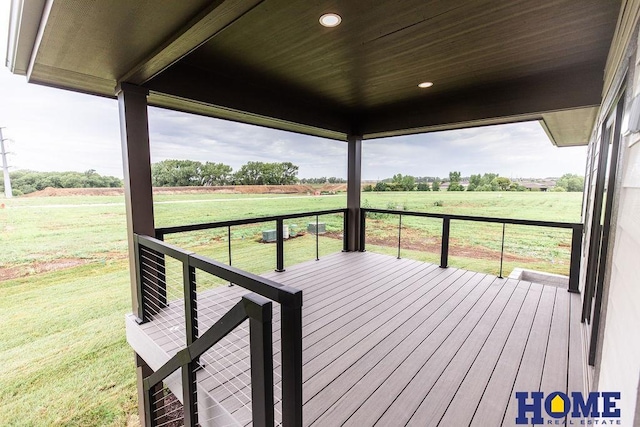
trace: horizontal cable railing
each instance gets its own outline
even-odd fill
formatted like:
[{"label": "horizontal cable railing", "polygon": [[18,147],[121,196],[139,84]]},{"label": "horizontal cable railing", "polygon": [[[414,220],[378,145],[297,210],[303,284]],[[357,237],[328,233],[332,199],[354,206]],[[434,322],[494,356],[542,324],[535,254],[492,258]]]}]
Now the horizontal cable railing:
[{"label": "horizontal cable railing", "polygon": [[[379,237],[379,241],[395,239],[397,246],[397,257],[400,258],[403,239],[403,230],[407,231],[403,226],[403,218],[412,217],[428,218],[441,220],[441,239],[439,247],[440,257],[440,266],[444,268],[449,266],[449,249],[451,237],[451,227],[452,221],[457,222],[491,223],[501,225],[500,263],[499,276],[502,277],[505,248],[505,241],[506,225],[542,227],[557,229],[567,229],[571,230],[569,281],[569,292],[579,292],[578,288],[580,264],[580,256],[583,234],[583,224],[577,223],[532,220],[490,217],[468,216],[462,215],[407,211],[385,209],[361,208],[360,225],[361,230],[360,239],[360,249],[365,250],[368,233],[367,226],[367,216],[382,217],[398,216],[397,229],[394,238],[389,231],[384,234],[384,239]],[[395,226],[386,223],[387,228]]]},{"label": "horizontal cable railing", "polygon": [[[146,381],[148,424],[158,426],[173,419],[167,414],[163,382],[182,382],[183,420],[186,425],[211,425],[217,418],[232,416],[219,407],[219,402],[198,402],[197,382],[219,390],[215,397],[222,396],[233,401],[223,402],[236,408],[232,418],[241,424],[270,425],[299,426],[302,419],[302,291],[280,284],[147,236],[135,235],[139,307],[137,314],[140,323],[152,322],[162,335],[158,337],[173,357]],[[254,292],[255,296],[240,296],[236,293],[217,294],[214,302],[208,297],[199,304],[198,295],[199,283],[206,283],[212,277]],[[281,317],[279,379],[274,396],[274,368],[271,317],[271,304],[267,306],[265,298],[278,303]],[[177,370],[181,370],[181,380],[174,378]],[[255,372],[267,371],[256,378]],[[248,327],[242,323],[249,318]],[[254,369],[254,363],[261,363],[259,367]],[[261,336],[254,330],[262,330]]]},{"label": "horizontal cable railing", "polygon": [[[310,259],[319,259],[321,255],[347,249],[348,245],[347,239],[348,209],[332,209],[306,212],[187,225],[156,228],[156,238],[165,241],[169,235],[177,235],[171,240],[182,246],[188,246],[215,259],[228,265],[240,266],[255,273],[262,273],[267,270],[263,260],[270,259],[274,260],[273,268],[277,271],[285,271],[285,251],[293,264]],[[210,230],[208,234],[196,233]]]}]

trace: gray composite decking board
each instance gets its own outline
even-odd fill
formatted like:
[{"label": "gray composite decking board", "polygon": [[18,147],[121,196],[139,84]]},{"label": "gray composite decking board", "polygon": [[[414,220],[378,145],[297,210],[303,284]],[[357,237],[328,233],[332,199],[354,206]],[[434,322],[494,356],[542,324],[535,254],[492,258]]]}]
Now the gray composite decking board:
[{"label": "gray composite decking board", "polygon": [[[308,352],[305,361],[309,361],[326,349],[328,344],[334,344],[373,320],[379,322],[390,319],[399,305],[412,295],[426,292],[449,275],[443,274],[441,270],[429,269],[423,270],[413,270],[407,274],[400,276],[402,281],[388,282],[390,286],[382,292],[375,295],[371,298],[357,302],[355,306],[350,305],[341,307],[332,313],[332,317],[327,318],[332,322],[318,322],[306,338],[310,338],[305,345]],[[429,284],[428,288],[425,283]]]},{"label": "gray composite decking board", "polygon": [[[344,334],[350,329],[354,329],[371,316],[375,316],[383,313],[391,307],[391,305],[384,306],[395,294],[398,300],[408,293],[418,292],[421,286],[425,286],[419,281],[442,274],[434,265],[426,268],[417,268],[406,271],[391,282],[387,282],[392,286],[387,286],[379,291],[363,296],[361,300],[355,300],[355,306],[351,304],[345,305],[326,315],[325,322],[313,322],[307,326],[305,338],[305,345],[307,349],[331,334],[335,340],[338,329]],[[376,308],[380,309],[374,312]]]},{"label": "gray composite decking board", "polygon": [[[419,322],[422,317],[418,317],[411,321],[412,316],[418,314],[424,307],[430,303],[434,305],[447,300],[441,296],[447,293],[453,281],[444,280],[429,290],[429,294],[436,294],[433,300],[428,301],[416,300],[404,307],[394,304],[395,313],[391,321],[381,318],[374,318],[374,322],[368,323],[365,328],[360,328],[348,337],[342,340],[343,346],[331,346],[322,354],[322,358],[315,358],[305,365],[305,382],[309,381],[320,372],[327,369],[334,369],[334,362],[340,364],[348,363],[347,367],[378,344],[382,340],[409,321],[413,323]],[[320,388],[316,391],[313,386],[308,387],[310,397],[326,385],[316,385]],[[470,272],[465,280],[470,279],[474,274]]]},{"label": "gray composite decking board", "polygon": [[567,393],[568,370],[569,348],[569,339],[570,293],[557,290],[556,296],[550,328],[546,354],[539,391],[542,391],[545,395],[557,391]]},{"label": "gray composite decking board", "polygon": [[[425,425],[425,420],[429,420],[428,424],[437,425],[459,385],[464,378],[476,356],[485,343],[502,314],[509,304],[513,302],[512,297],[519,284],[516,280],[507,280],[502,283],[502,288],[499,295],[479,321],[472,325],[473,328],[458,348],[455,348],[455,356],[448,353],[441,355],[421,371],[421,376],[414,379],[411,384],[422,384],[427,394],[411,417],[408,425]],[[420,388],[415,387],[411,392],[418,393]],[[516,295],[516,303],[520,301]]]},{"label": "gray composite decking board", "polygon": [[[200,330],[204,330],[233,306],[241,297],[250,292],[240,286],[235,286],[212,290],[216,294],[208,297],[207,290],[199,295],[198,315],[203,318],[208,317],[207,321],[202,323]],[[329,287],[330,283],[318,279],[318,282],[308,280],[304,282],[305,289],[310,288],[318,288],[318,284],[322,287]],[[279,330],[279,317],[274,310],[274,329]],[[304,296],[305,300],[310,300],[314,295],[308,292]],[[275,304],[273,309],[277,310],[279,305]],[[180,322],[175,323],[183,322],[183,316],[180,316]],[[364,269],[370,266],[365,264]],[[286,284],[286,280],[281,281]],[[389,259],[383,260],[389,262]],[[283,275],[283,279],[287,278]],[[377,263],[378,267],[381,264]]]},{"label": "gray composite decking board", "polygon": [[[274,281],[294,281],[302,284],[302,277],[317,276],[319,265],[323,265],[323,273],[328,276],[336,272],[340,272],[353,262],[363,263],[371,261],[385,261],[378,253],[373,256],[359,257],[354,253],[348,253],[340,252],[321,258],[318,261],[314,260],[307,261],[303,263],[288,267],[284,272],[271,271],[261,275]],[[361,258],[357,261],[353,261],[359,258]]]},{"label": "gray composite decking board", "polygon": [[[406,261],[402,260],[400,261],[393,259],[394,263],[399,263],[407,265],[415,265],[413,264],[421,265],[419,264],[426,265],[422,263],[417,263],[410,261]],[[373,278],[371,284],[373,285],[378,281],[384,281],[384,276],[380,276],[378,275],[374,281]],[[234,409],[239,405],[240,401],[236,399],[236,405],[235,405],[231,408]],[[429,267],[421,270],[427,270],[431,272],[433,271],[433,268]],[[279,367],[275,368],[276,373],[279,373]],[[391,285],[395,283],[391,282],[385,282]],[[303,329],[303,333],[305,333],[304,328]],[[367,294],[363,294],[361,295],[365,295]],[[233,379],[230,381],[234,381]],[[332,338],[332,336],[329,337]]]},{"label": "gray composite decking board", "polygon": [[[279,374],[279,366],[276,365],[280,362],[279,361],[279,350],[278,346],[274,347],[274,348],[276,367],[275,372],[276,370],[276,374]],[[331,320],[327,315],[316,320],[316,322],[327,322]],[[335,304],[341,304],[340,307],[344,307],[343,301],[339,300],[335,302],[337,303]],[[307,333],[305,329],[306,325],[303,328],[303,334],[306,335]],[[420,263],[411,263],[411,265],[415,264],[416,266],[420,266]],[[370,292],[366,292],[362,294],[368,296]],[[313,306],[313,304],[311,304],[307,303],[307,307]],[[278,334],[274,334],[274,340],[277,335]],[[393,284],[393,282],[389,282],[387,283]],[[346,301],[351,301],[348,299],[346,299]],[[248,368],[248,363],[247,365],[247,370]],[[357,303],[357,300],[354,302]],[[317,296],[316,299],[318,299]]]},{"label": "gray composite decking board", "polygon": [[543,286],[532,283],[529,289],[523,305],[506,342],[492,371],[491,376],[484,390],[471,421],[471,426],[496,426],[501,424],[506,407],[510,398],[514,380],[517,374],[520,362],[540,299]]},{"label": "gray composite decking board", "polygon": [[567,392],[567,369],[569,354],[569,332],[570,298],[571,294],[558,289],[556,296],[551,323],[546,354],[540,387],[540,390],[547,394],[554,391]]},{"label": "gray composite decking board", "polygon": [[[389,421],[381,420],[382,425],[392,421],[403,426],[424,397],[424,392],[429,389],[429,376],[444,369],[445,365],[469,336],[477,323],[493,305],[503,288],[499,283],[505,280],[488,277],[493,282],[484,290],[483,295],[457,317],[452,313],[424,340],[416,345],[412,345],[413,349],[404,359],[397,357],[398,349],[394,349],[381,364],[371,371],[360,381],[335,405],[319,419],[328,425],[337,425],[346,422],[347,425],[373,425],[384,412],[387,407],[392,407]],[[357,395],[362,400],[366,399],[365,406],[356,401]],[[363,409],[358,417],[352,416],[358,409]]]},{"label": "gray composite decking board", "polygon": [[[225,386],[231,384],[233,389],[234,383],[238,382],[238,378],[235,377],[239,374],[242,374],[242,372],[238,373],[236,369],[238,367],[233,365],[233,369],[226,371],[224,366],[220,366],[219,363],[224,363],[225,359],[221,357],[221,362],[217,362],[214,358],[207,364],[208,370],[219,371],[218,377],[225,382]],[[238,298],[241,294],[246,292],[244,289],[235,288],[231,293],[236,293]],[[383,260],[386,261],[397,263],[398,261],[392,258],[384,257]],[[248,340],[246,338],[246,331],[243,337],[238,338],[242,339],[245,344],[248,344]],[[407,263],[418,265],[426,265],[421,263],[410,261]],[[247,363],[237,364],[244,366],[248,372],[248,361]],[[237,335],[242,334],[237,328],[233,333]],[[225,345],[227,345],[233,340],[225,340]],[[241,381],[241,384],[248,382],[243,378],[244,381]],[[226,396],[218,396],[221,398],[228,397],[228,392]],[[277,307],[275,313],[275,317],[277,320]],[[201,303],[200,308],[204,307]],[[235,300],[231,302],[235,303]],[[380,263],[377,264],[379,267]],[[231,303],[228,305],[231,306]],[[227,293],[229,292],[227,289]],[[210,357],[207,359],[211,359]]]},{"label": "gray composite decking board", "polygon": [[[320,342],[321,346],[315,346],[322,351],[335,344],[336,338],[339,334],[329,334],[325,336],[325,340]],[[339,322],[333,322],[334,327],[342,326],[345,327],[359,324],[356,322],[352,322],[349,317],[342,319],[338,319]],[[385,313],[381,312],[380,313],[369,310],[369,312],[365,312],[365,314],[378,314],[374,320],[378,323],[382,323],[391,319],[393,317],[388,315],[386,320],[382,315]],[[417,270],[423,275],[418,276],[418,280],[425,277],[430,276],[435,272],[429,267]],[[308,344],[303,339],[304,347],[304,351],[303,356],[304,360],[308,360],[310,352]],[[390,297],[394,297],[394,300],[404,293],[397,292],[395,296],[392,293]],[[388,298],[382,296],[378,298],[379,302],[388,301]],[[372,326],[369,324],[364,324],[371,329],[376,329],[377,326]],[[393,282],[387,282],[393,290],[395,287]],[[366,316],[359,316],[356,320],[366,319]],[[280,367],[276,367],[275,371],[279,374],[280,370]],[[394,307],[388,304],[387,310]],[[440,275],[445,270],[438,270]],[[303,334],[307,334],[303,327]],[[430,273],[425,276],[425,271]],[[398,306],[397,302],[394,306]],[[403,307],[400,304],[400,309]],[[425,289],[426,286],[422,285]],[[349,329],[345,328],[348,332]],[[361,309],[361,306],[357,307]]]},{"label": "gray composite decking board", "polygon": [[[545,358],[548,346],[549,337],[552,317],[557,292],[567,292],[564,290],[549,286],[544,286],[541,298],[527,342],[526,348],[522,358],[516,379],[511,394],[512,397],[516,391],[538,391],[540,387]],[[504,417],[502,423],[505,426],[514,426],[518,411],[516,399],[510,398],[508,402]]]},{"label": "gray composite decking board", "polygon": [[[312,316],[315,307],[314,300],[322,299],[323,303],[331,301],[322,295],[317,295],[311,298],[305,298],[306,302],[305,307],[309,309],[305,314],[303,321],[303,334],[305,347],[309,346],[314,342],[309,342],[308,338],[311,333],[320,330],[324,330],[324,326],[336,318],[332,317],[333,313],[343,314],[350,313],[356,310],[362,306],[363,302],[373,298],[380,292],[386,291],[385,289],[364,289],[367,291],[363,296],[361,300],[350,298],[343,298],[332,301],[331,310],[326,306],[321,316]],[[402,269],[406,272],[401,276],[394,277],[392,281],[386,283],[393,284],[397,281],[399,277],[403,277],[413,271],[413,267],[421,267],[420,262],[413,265],[407,265],[408,269]],[[279,316],[274,316],[274,332],[279,331],[280,327]],[[274,344],[279,343],[279,336],[274,333]],[[331,288],[333,284],[328,283],[327,287]],[[276,349],[277,355],[280,349]]]},{"label": "gray composite decking board", "polygon": [[[448,369],[447,374],[456,378],[449,383],[451,386],[446,395],[441,396],[433,389],[429,394],[444,400],[449,399],[449,404],[438,422],[444,426],[458,426],[469,425],[475,412],[477,404],[481,398],[492,373],[492,369],[496,364],[511,332],[525,300],[531,283],[521,281],[517,285],[507,306],[499,318],[481,349],[475,354],[470,354],[469,358],[474,358],[461,381],[457,379],[461,372]],[[443,376],[442,380],[447,382],[447,377]]]},{"label": "gray composite decking board", "polygon": [[385,257],[378,254],[372,256],[362,257],[355,253],[340,253],[341,257],[329,260],[329,264],[323,259],[316,261],[311,261],[315,264],[309,264],[300,269],[292,267],[283,272],[270,272],[264,276],[268,278],[285,284],[294,283],[308,286],[305,281],[318,275],[319,268],[326,263],[326,267],[322,268],[322,276],[328,280],[338,279],[342,278],[345,270],[350,268],[356,271],[366,271],[367,266],[374,266],[379,263],[386,263],[390,261],[389,257]]},{"label": "gray composite decking board", "polygon": [[[421,341],[420,337],[427,337],[453,312],[456,317],[466,312],[484,292],[492,280],[491,276],[482,286],[483,281],[487,276],[474,274],[465,281],[464,285],[457,287],[450,286],[436,298],[427,302],[418,301],[417,311],[402,313],[398,323],[387,323],[342,354],[321,370],[322,374],[313,377],[304,384],[308,392],[305,410],[307,422],[313,423],[347,391],[385,358],[388,353],[397,348],[410,352],[413,346],[407,347],[401,344],[415,340]],[[436,301],[444,295],[444,300]]]},{"label": "gray composite decking board", "polygon": [[[536,284],[498,279],[494,276],[451,268],[441,269],[435,265],[367,252],[362,253],[338,253],[286,268],[285,272],[268,272],[262,276],[303,291],[303,392],[305,425],[402,425],[407,421],[421,425],[499,425],[513,401],[513,391],[522,384],[537,383],[537,388],[556,387],[563,380],[567,391],[583,390],[583,361],[580,323],[580,296]],[[250,406],[248,322],[244,322],[231,336],[203,356],[204,369],[197,373],[199,380],[209,371],[220,371],[200,385],[209,389],[208,393],[245,424],[250,425]],[[249,291],[238,286],[202,289],[198,294],[200,332],[204,330]],[[139,326],[170,353],[184,347],[184,312],[181,304],[153,321]],[[279,304],[273,304],[274,374],[277,422],[281,421],[280,334]],[[563,351],[564,361],[552,356]],[[179,329],[167,331],[160,326]],[[553,292],[556,301],[547,298]]]},{"label": "gray composite decking board", "polygon": [[[327,314],[323,318],[317,319],[316,323],[324,323],[325,325],[331,322],[337,328],[339,325],[348,326],[356,322],[349,322],[349,316],[344,319],[338,318],[338,322],[334,322],[332,318]],[[303,355],[304,359],[310,358],[310,354],[309,350],[310,344],[303,339],[304,352]],[[409,272],[425,272],[433,273],[433,269],[428,266],[429,265],[421,264],[428,267],[415,270],[409,270]],[[359,303],[358,299],[351,302],[356,306],[354,310],[345,312],[345,314],[350,314],[363,306]],[[276,364],[279,364],[279,349],[274,348],[274,356]],[[380,304],[386,299],[388,300],[388,294],[386,297],[383,295],[377,298],[377,303]],[[389,285],[391,292],[395,289],[394,282],[398,279],[394,279],[394,281],[385,282]],[[335,339],[335,335],[329,334],[324,337],[333,340]],[[306,324],[303,328],[303,335],[306,339],[307,334]],[[324,348],[329,347],[329,343],[324,342],[320,348]],[[369,298],[369,293],[363,294],[362,298]],[[276,366],[276,374],[279,374],[280,368]],[[338,310],[342,310],[345,306],[343,305],[338,308]],[[404,275],[397,277],[405,277]],[[364,314],[368,314],[370,313],[365,312]],[[417,264],[420,266],[421,262]]]}]

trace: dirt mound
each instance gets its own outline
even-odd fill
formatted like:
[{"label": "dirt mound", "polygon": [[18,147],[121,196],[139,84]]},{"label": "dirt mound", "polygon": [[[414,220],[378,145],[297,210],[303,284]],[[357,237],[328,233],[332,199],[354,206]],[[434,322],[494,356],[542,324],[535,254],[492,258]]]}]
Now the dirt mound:
[{"label": "dirt mound", "polygon": [[64,258],[48,261],[39,261],[26,265],[11,267],[5,267],[0,270],[0,281],[18,278],[46,272],[56,271],[61,269],[74,267],[85,264],[89,261],[84,259],[74,258]]},{"label": "dirt mound", "polygon": [[22,197],[55,197],[78,196],[119,196],[124,194],[124,188],[54,188],[48,187],[43,190],[38,191],[28,194]]},{"label": "dirt mound", "polygon": [[[190,187],[157,187],[153,189],[154,194],[314,194],[317,192],[342,192],[346,191],[346,184],[328,184],[320,186],[304,185],[252,185],[230,186]],[[124,188],[53,188],[49,187],[43,190],[27,194],[25,197],[53,197],[76,196],[120,196],[124,194]]]}]

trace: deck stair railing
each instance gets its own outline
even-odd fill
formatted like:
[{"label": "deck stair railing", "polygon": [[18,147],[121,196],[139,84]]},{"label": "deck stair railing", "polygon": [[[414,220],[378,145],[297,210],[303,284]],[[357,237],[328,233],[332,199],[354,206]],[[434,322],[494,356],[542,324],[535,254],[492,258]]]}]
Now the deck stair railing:
[{"label": "deck stair railing", "polygon": [[[162,331],[170,331],[163,339],[171,341],[174,349],[172,357],[152,375],[144,379],[146,425],[157,426],[176,421],[168,412],[180,412],[168,409],[163,384],[169,381],[181,382],[183,411],[177,421],[186,425],[212,425],[210,417],[211,409],[198,402],[198,383],[209,377],[222,376],[216,383],[223,387],[234,387],[228,393],[240,395],[239,401],[248,406],[249,419],[236,420],[243,424],[251,422],[256,426],[273,426],[276,422],[285,426],[301,426],[302,419],[302,291],[269,280],[182,249],[149,236],[135,235],[138,310],[136,314],[140,323],[159,322]],[[207,276],[215,277],[243,288],[253,293],[237,297],[237,302],[227,297],[226,305],[219,304],[212,308],[198,307],[198,283]],[[280,319],[280,353],[279,370],[274,370],[272,323],[272,302],[279,303]],[[274,393],[274,371],[281,376],[279,400]],[[216,349],[215,345],[226,340],[231,349],[224,353]],[[244,376],[250,384],[238,385],[231,376]],[[250,370],[242,365],[248,362],[238,355],[249,352]],[[178,278],[182,283],[182,298],[177,298]],[[249,322],[248,332],[241,326],[248,318]],[[248,349],[244,349],[240,341],[248,339]]]},{"label": "deck stair railing", "polygon": [[442,219],[442,228],[440,250],[440,267],[445,268],[449,266],[449,249],[451,225],[451,221],[461,221],[502,224],[502,236],[500,256],[500,269],[499,276],[502,277],[505,240],[505,230],[507,224],[565,229],[572,229],[570,264],[568,292],[579,293],[580,258],[583,235],[583,223],[574,223],[530,220],[445,214],[368,208],[362,208],[360,219],[360,250],[365,251],[366,235],[366,224],[367,214],[398,215],[397,255],[400,259],[402,240],[402,217],[418,217]]}]

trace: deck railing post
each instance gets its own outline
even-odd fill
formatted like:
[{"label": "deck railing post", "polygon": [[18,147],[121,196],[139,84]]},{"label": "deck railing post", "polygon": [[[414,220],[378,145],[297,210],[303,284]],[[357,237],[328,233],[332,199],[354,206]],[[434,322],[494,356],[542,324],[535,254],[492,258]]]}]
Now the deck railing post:
[{"label": "deck railing post", "polygon": [[232,255],[231,236],[231,226],[229,226],[227,227],[228,235],[228,261],[230,267],[232,264]]},{"label": "deck railing post", "polygon": [[401,239],[402,219],[402,214],[399,214],[399,218],[398,235],[398,242],[397,255],[397,259],[400,259],[401,243]]},{"label": "deck railing post", "polygon": [[283,237],[284,231],[283,220],[284,219],[280,218],[276,220],[276,258],[277,256],[276,263],[276,271],[281,272],[285,271],[284,268],[284,235]]},{"label": "deck railing post", "polygon": [[[231,235],[231,226],[229,226],[227,227],[228,235],[228,260],[229,266],[232,266],[232,254]],[[229,287],[233,287],[233,283],[229,282]]]},{"label": "deck railing post", "polygon": [[281,350],[282,358],[281,362],[282,376],[282,425],[285,427],[298,427],[302,426],[302,407],[303,403],[302,398],[302,290],[295,296],[300,300],[293,304],[281,304]]},{"label": "deck railing post", "polygon": [[366,235],[366,209],[361,209],[360,212],[360,240],[359,251],[361,252],[365,252],[366,248],[365,249]]},{"label": "deck railing post", "polygon": [[316,248],[316,261],[320,260],[319,259],[319,219],[317,214],[315,217],[316,220],[315,225],[316,234],[315,238]]},{"label": "deck railing post", "polygon": [[252,424],[256,427],[274,427],[274,391],[273,368],[272,317],[272,306],[270,302],[260,307],[259,315],[250,317],[250,352],[251,378]]},{"label": "deck railing post", "polygon": [[197,305],[196,284],[196,275],[195,268],[188,263],[190,258],[183,262],[183,274],[184,292],[186,337],[187,345],[191,345],[198,337]]},{"label": "deck railing post", "polygon": [[500,265],[499,278],[503,279],[503,265],[504,251],[505,231],[506,224],[504,222],[502,225],[502,235],[501,248]]},{"label": "deck railing post", "polygon": [[182,377],[183,397],[184,419],[184,426],[196,427],[198,425],[197,404],[197,389],[195,367],[197,366],[195,361],[182,366]]},{"label": "deck railing post", "polygon": [[143,284],[141,266],[142,261],[141,258],[141,254],[139,242],[137,234],[134,234],[133,239],[134,246],[135,268],[136,288],[138,305],[136,314],[137,318],[136,321],[141,324],[148,320],[146,317],[147,316],[146,309],[146,304],[143,291]]},{"label": "deck railing post", "polygon": [[[167,306],[166,274],[165,255],[161,253],[157,253],[155,259],[156,265],[157,263],[156,284],[157,294],[159,307],[163,308]],[[164,234],[160,231],[156,231],[156,238],[159,240],[164,241]]]},{"label": "deck railing post", "polygon": [[579,224],[572,228],[572,237],[570,265],[569,284],[568,291],[572,293],[580,293],[579,288],[580,260],[583,235],[583,225]]},{"label": "deck railing post", "polygon": [[154,403],[155,387],[152,387],[147,390],[145,390],[144,395],[144,400],[145,422],[144,421],[145,427],[155,427],[157,424],[154,415],[155,411],[156,413],[156,408]]},{"label": "deck railing post", "polygon": [[348,239],[349,233],[349,211],[348,209],[344,211],[343,216],[343,252],[347,252],[349,247],[349,243]]},{"label": "deck railing post", "polygon": [[450,217],[446,216],[443,219],[442,235],[441,250],[441,259],[440,268],[448,268],[449,239],[450,229]]}]

